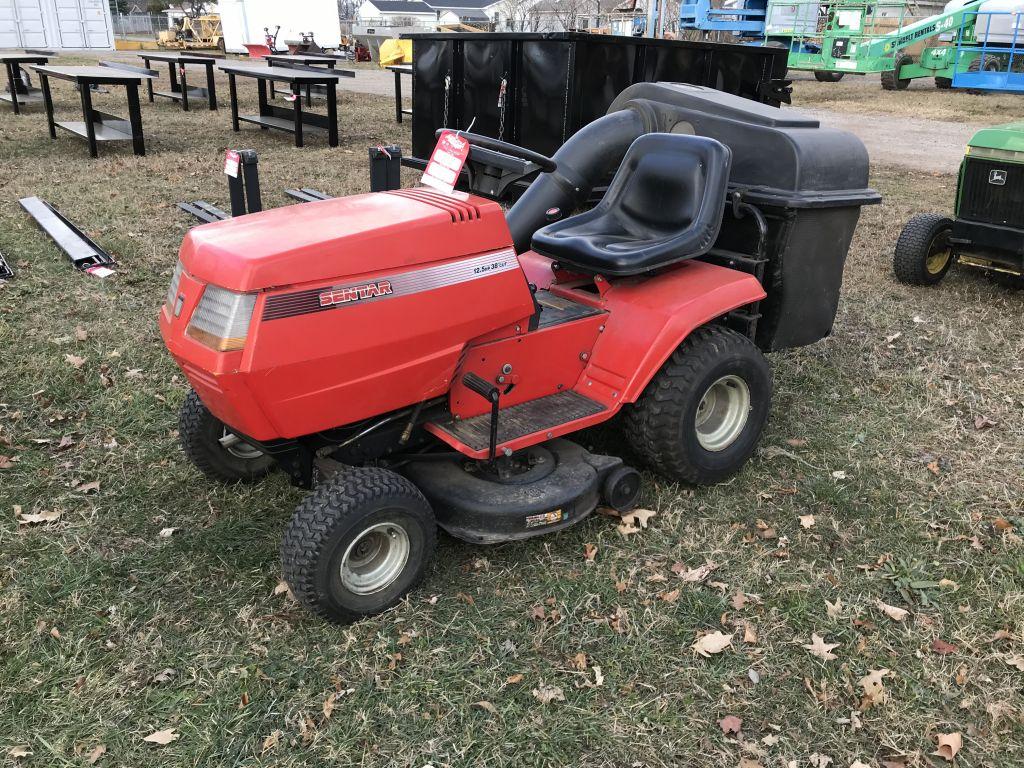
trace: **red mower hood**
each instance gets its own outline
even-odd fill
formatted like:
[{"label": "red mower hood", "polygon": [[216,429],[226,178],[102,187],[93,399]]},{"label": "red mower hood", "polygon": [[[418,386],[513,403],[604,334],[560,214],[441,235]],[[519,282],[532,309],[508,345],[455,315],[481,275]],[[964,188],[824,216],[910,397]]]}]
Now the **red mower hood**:
[{"label": "red mower hood", "polygon": [[[179,255],[187,272],[199,280],[239,292],[250,292],[274,287],[337,279],[369,272],[432,262],[511,246],[511,238],[499,204],[469,195],[447,196],[418,188],[392,192],[367,194],[283,207],[192,228],[183,241]],[[457,235],[458,253],[451,253],[452,236]]]}]

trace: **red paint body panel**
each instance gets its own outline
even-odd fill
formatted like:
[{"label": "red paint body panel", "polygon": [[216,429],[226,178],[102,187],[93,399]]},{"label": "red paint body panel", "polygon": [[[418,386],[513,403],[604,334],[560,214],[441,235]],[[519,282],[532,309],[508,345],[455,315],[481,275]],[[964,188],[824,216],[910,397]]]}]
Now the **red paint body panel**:
[{"label": "red paint body panel", "polygon": [[[460,380],[470,370],[494,382],[506,362],[512,365],[504,407],[572,388],[606,405],[606,411],[501,445],[514,450],[606,420],[626,402],[634,401],[668,356],[695,328],[766,295],[756,279],[744,273],[691,260],[654,276],[607,281],[575,278],[558,285],[549,260],[529,251],[517,258],[499,206],[471,196],[446,197],[426,190],[403,190],[292,206],[193,229],[182,244],[181,313],[175,318],[166,306],[160,314],[160,330],[171,353],[212,413],[236,430],[259,441],[297,437],[353,423],[448,393],[452,412],[465,418],[488,410],[482,398],[466,391]],[[208,283],[258,296],[243,351],[218,353],[185,335],[187,325]],[[527,282],[604,311],[600,314],[526,333],[534,305]],[[432,427],[427,428],[469,456],[483,457]]]},{"label": "red paint body panel", "polygon": [[[466,346],[475,340],[524,331],[535,307],[498,206],[482,199],[452,200],[423,191],[414,197],[396,193],[358,196],[332,208],[314,202],[193,229],[183,245],[180,256],[185,271],[178,288],[185,301],[179,317],[173,318],[165,307],[159,323],[167,346],[209,409],[229,426],[257,440],[297,437],[356,422],[446,393]],[[243,352],[217,353],[184,334],[207,282],[239,291],[260,290]],[[289,218],[272,215],[291,210]]]},{"label": "red paint body panel", "polygon": [[511,246],[511,239],[499,204],[465,194],[456,199],[425,191],[415,196],[401,193],[366,194],[283,207],[192,228],[184,240],[179,254],[193,278],[239,292],[249,292],[280,286],[294,286],[320,281],[332,281],[377,270],[393,269],[448,260],[460,255],[480,253]]},{"label": "red paint body panel", "polygon": [[514,385],[511,391],[502,395],[501,404],[503,408],[574,387],[587,364],[581,357],[584,353],[589,357],[607,316],[600,314],[532,332],[526,335],[473,346],[469,349],[453,383],[449,400],[451,413],[461,418],[467,418],[491,410],[488,402],[462,384],[462,378],[466,373],[473,372],[490,382],[496,382],[506,363],[512,366],[512,372],[501,386],[503,390],[510,383]]}]

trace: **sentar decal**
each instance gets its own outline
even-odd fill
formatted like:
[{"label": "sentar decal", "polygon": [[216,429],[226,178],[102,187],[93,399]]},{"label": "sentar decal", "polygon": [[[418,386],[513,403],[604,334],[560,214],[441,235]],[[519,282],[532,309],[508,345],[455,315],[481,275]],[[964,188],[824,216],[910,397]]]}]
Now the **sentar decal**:
[{"label": "sentar decal", "polygon": [[380,296],[389,295],[393,293],[391,282],[387,280],[383,280],[361,285],[333,289],[319,294],[319,303],[321,307],[325,307],[350,303]]}]

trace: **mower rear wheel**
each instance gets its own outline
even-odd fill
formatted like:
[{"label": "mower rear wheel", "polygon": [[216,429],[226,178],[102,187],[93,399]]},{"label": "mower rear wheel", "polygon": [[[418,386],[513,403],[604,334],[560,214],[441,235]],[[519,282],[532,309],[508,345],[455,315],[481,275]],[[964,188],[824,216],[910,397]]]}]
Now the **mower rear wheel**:
[{"label": "mower rear wheel", "polygon": [[771,372],[764,355],[748,338],[728,328],[713,325],[699,328],[677,349],[648,385],[636,404],[626,411],[624,421],[627,438],[635,451],[660,473],[673,479],[695,484],[713,484],[728,478],[740,470],[755,449],[768,416],[772,390]]},{"label": "mower rear wheel", "polygon": [[383,611],[397,604],[422,578],[433,556],[436,542],[436,524],[433,512],[424,496],[410,481],[394,472],[380,468],[345,468],[324,481],[298,505],[283,537],[281,551],[283,575],[298,602],[315,614],[336,623],[348,623]]},{"label": "mower rear wheel", "polygon": [[274,461],[270,456],[245,442],[232,433],[208,410],[194,390],[190,390],[182,405],[179,416],[179,438],[184,453],[201,472],[211,479],[228,483],[252,481],[262,478],[274,467]]},{"label": "mower rear wheel", "polygon": [[815,79],[819,82],[837,82],[841,81],[845,73],[841,72],[827,71],[820,70],[814,72]]},{"label": "mower rear wheel", "polygon": [[948,217],[933,213],[925,213],[913,216],[903,228],[895,247],[893,265],[895,276],[901,282],[913,285],[934,285],[943,279],[955,259],[949,241],[952,230],[952,221]]}]

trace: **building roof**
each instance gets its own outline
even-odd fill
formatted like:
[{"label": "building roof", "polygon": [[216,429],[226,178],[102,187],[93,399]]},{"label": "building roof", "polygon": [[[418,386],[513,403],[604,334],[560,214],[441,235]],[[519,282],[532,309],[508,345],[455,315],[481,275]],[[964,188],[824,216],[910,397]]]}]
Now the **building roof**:
[{"label": "building roof", "polygon": [[426,3],[419,0],[370,0],[373,6],[382,13],[395,14],[433,14],[436,10]]},{"label": "building roof", "polygon": [[466,9],[485,9],[503,2],[503,0],[425,0],[426,4],[435,10],[452,10],[456,12]]},{"label": "building roof", "polygon": [[434,9],[440,13],[450,12],[456,15],[463,20],[471,20],[488,21],[491,19],[484,10],[478,9],[458,7],[446,7],[436,6]]}]

